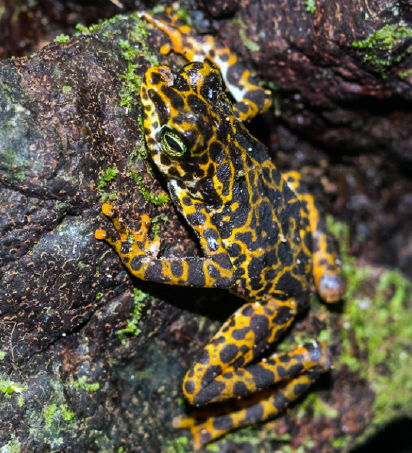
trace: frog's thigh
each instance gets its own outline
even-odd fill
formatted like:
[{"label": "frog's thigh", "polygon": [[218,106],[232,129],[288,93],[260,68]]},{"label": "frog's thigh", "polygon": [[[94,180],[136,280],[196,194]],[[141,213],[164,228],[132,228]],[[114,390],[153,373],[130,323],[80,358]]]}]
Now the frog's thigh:
[{"label": "frog's thigh", "polygon": [[308,391],[308,389],[318,378],[324,370],[321,368],[316,368],[303,373],[272,391],[257,403],[253,403],[247,407],[231,413],[208,418],[200,420],[188,417],[176,417],[173,421],[174,428],[189,428],[193,437],[194,449],[199,449],[204,445],[234,429],[260,421],[264,421],[274,417],[281,413],[294,401]]},{"label": "frog's thigh", "polygon": [[296,304],[294,299],[284,301],[270,300],[267,304],[249,303],[241,307],[226,321],[218,332],[205,347],[200,358],[188,372],[184,380],[183,389],[189,401],[193,404],[203,404],[237,395],[237,390],[245,385],[251,388],[254,387],[253,378],[250,382],[243,379],[241,375],[234,376],[234,381],[226,378],[226,373],[231,373],[236,369],[243,370],[246,365],[257,356],[271,343],[277,340],[280,336],[291,324],[296,313]]},{"label": "frog's thigh", "polygon": [[314,198],[309,192],[301,180],[301,176],[298,172],[293,171],[281,174],[288,184],[297,195],[303,206],[303,211],[302,216],[308,217],[312,236],[313,256],[313,267],[314,279],[317,290],[321,297],[327,302],[335,302],[339,300],[343,297],[345,289],[345,283],[340,273],[339,256],[335,246],[334,240],[327,228],[325,220],[320,214]]}]

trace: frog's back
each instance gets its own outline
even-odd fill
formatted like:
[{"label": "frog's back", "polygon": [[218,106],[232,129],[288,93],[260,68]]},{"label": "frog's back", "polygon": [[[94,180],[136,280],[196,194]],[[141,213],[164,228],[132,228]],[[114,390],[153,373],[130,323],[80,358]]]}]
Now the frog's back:
[{"label": "frog's back", "polygon": [[310,229],[306,218],[301,215],[302,207],[296,195],[290,188],[270,159],[267,148],[255,139],[240,122],[234,119],[232,123],[229,153],[234,171],[230,172],[228,164],[223,162],[224,168],[217,168],[216,173],[225,175],[226,179],[222,178],[227,187],[222,207],[216,211],[212,217],[212,222],[219,231],[223,241],[238,273],[237,285],[233,290],[247,299],[264,300],[274,296],[283,299],[293,297],[301,304],[307,299],[308,276],[311,272],[311,240]]}]

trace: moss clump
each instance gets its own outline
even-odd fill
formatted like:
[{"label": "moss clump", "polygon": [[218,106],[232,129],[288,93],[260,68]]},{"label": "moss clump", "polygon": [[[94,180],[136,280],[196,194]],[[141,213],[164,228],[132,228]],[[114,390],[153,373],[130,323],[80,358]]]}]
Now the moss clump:
[{"label": "moss clump", "polygon": [[369,63],[384,77],[386,77],[385,71],[394,65],[399,63],[405,59],[412,51],[410,40],[412,36],[412,29],[401,23],[396,25],[387,24],[370,34],[366,39],[353,42],[352,46],[364,51],[363,61]]},{"label": "moss clump", "polygon": [[141,330],[138,326],[141,318],[141,313],[144,306],[143,302],[148,295],[135,287],[134,292],[134,301],[135,305],[132,317],[128,322],[127,327],[123,329],[120,329],[117,333],[122,344],[125,345],[127,336],[137,336],[141,334]]},{"label": "moss clump", "polygon": [[18,438],[13,434],[12,433],[11,439],[8,443],[3,445],[1,448],[1,453],[19,453],[21,452],[21,448],[22,446]]},{"label": "moss clump", "polygon": [[99,176],[99,182],[97,187],[99,191],[100,190],[106,187],[108,183],[114,179],[120,171],[114,166],[112,167],[108,167],[108,169]]},{"label": "moss clump", "polygon": [[7,398],[8,398],[15,393],[21,393],[25,391],[25,389],[21,386],[13,381],[0,379],[0,392]]},{"label": "moss clump", "polygon": [[128,69],[119,77],[122,82],[122,87],[120,91],[120,96],[121,100],[120,105],[130,108],[134,105],[140,103],[140,90],[141,78],[134,73],[134,70],[139,67],[135,62],[139,56],[143,56],[149,60],[152,65],[157,65],[159,60],[150,52],[146,42],[147,36],[147,31],[146,24],[139,18],[137,14],[131,16],[136,21],[132,31],[129,34],[129,40],[120,39],[119,44],[122,49],[122,55],[128,62]]},{"label": "moss clump", "polygon": [[311,13],[313,14],[315,13],[317,8],[316,4],[316,0],[305,0],[306,10],[306,11]]},{"label": "moss clump", "polygon": [[119,14],[109,19],[107,19],[97,24],[92,24],[91,26],[87,27],[81,24],[77,24],[75,28],[81,32],[86,34],[91,33],[96,31],[102,27],[115,22],[119,20],[127,20],[128,16],[123,15]]},{"label": "moss clump", "polygon": [[115,200],[117,196],[116,192],[107,193],[102,189],[105,189],[109,183],[115,179],[119,171],[115,166],[111,167],[108,167],[106,171],[99,175],[99,181],[97,185],[97,190],[101,197],[103,203],[108,200],[112,200],[111,201]]},{"label": "moss clump", "polygon": [[148,191],[148,189],[144,186],[143,177],[133,170],[129,169],[129,176],[133,179],[137,186],[139,190],[142,194],[145,200],[155,205],[162,205],[168,202],[170,198],[168,194],[164,192],[159,194],[155,194]]},{"label": "moss clump", "polygon": [[[342,343],[343,351],[338,364],[346,365],[366,379],[376,395],[373,411],[373,425],[379,426],[412,411],[412,357],[409,352],[412,335],[412,283],[399,272],[391,270],[382,271],[376,283],[376,269],[366,266],[360,267],[356,265],[355,259],[347,255],[349,227],[337,223],[330,226],[341,237],[343,266],[343,271],[348,283],[345,312],[342,316]],[[353,355],[353,343],[354,339],[359,349],[359,355],[363,359],[357,360]]]},{"label": "moss clump", "polygon": [[81,389],[92,392],[99,390],[100,386],[99,382],[93,383],[87,383],[87,376],[81,376],[78,380],[71,379],[70,384],[79,389]]},{"label": "moss clump", "polygon": [[403,71],[398,74],[401,79],[405,79],[411,76],[412,76],[412,69],[407,70]]},{"label": "moss clump", "polygon": [[160,220],[166,222],[169,220],[167,215],[164,216],[158,216],[154,217],[151,221],[151,226],[154,238],[156,239],[160,239],[159,233],[160,231],[160,227],[159,222]]},{"label": "moss clump", "polygon": [[235,25],[239,25],[239,36],[243,42],[245,46],[249,51],[254,52],[259,51],[260,49],[259,45],[254,42],[248,38],[247,33],[247,28],[246,26],[239,17],[237,17],[230,22]]},{"label": "moss clump", "polygon": [[70,36],[68,35],[60,34],[54,38],[54,42],[58,42],[61,43],[66,42],[70,40]]},{"label": "moss clump", "polygon": [[61,420],[67,421],[71,421],[74,417],[74,413],[68,409],[65,405],[52,404],[45,407],[43,411],[46,423],[45,424],[46,429],[50,429],[54,424],[59,424]]},{"label": "moss clump", "polygon": [[138,68],[138,65],[133,63],[134,60],[138,53],[134,47],[133,48],[128,40],[119,39],[119,45],[123,50],[122,55],[128,62],[128,70],[119,77],[122,82],[122,86],[120,92],[120,105],[123,106],[130,107],[139,103],[139,99],[141,79],[138,75],[134,73],[134,70]]},{"label": "moss clump", "polygon": [[10,148],[4,150],[0,150],[0,157],[2,161],[0,163],[0,167],[3,167],[6,173],[8,173],[10,178],[19,181],[23,181],[25,178],[25,170],[27,166],[27,162],[24,162],[23,157]]},{"label": "moss clump", "polygon": [[165,453],[184,453],[188,450],[185,448],[187,447],[189,443],[189,439],[186,437],[181,436],[171,441],[169,440],[167,444],[169,445],[166,448]]}]

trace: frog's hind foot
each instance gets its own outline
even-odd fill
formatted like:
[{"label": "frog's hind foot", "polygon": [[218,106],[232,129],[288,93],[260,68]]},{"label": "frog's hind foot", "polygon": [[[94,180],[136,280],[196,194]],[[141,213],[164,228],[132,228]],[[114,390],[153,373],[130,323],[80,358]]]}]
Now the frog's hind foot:
[{"label": "frog's hind foot", "polygon": [[258,422],[261,422],[275,417],[280,414],[297,399],[307,392],[309,388],[319,377],[324,371],[323,366],[319,366],[298,376],[295,378],[282,384],[275,389],[268,389],[260,394],[261,400],[256,403],[256,395],[251,398],[247,407],[244,401],[240,401],[238,406],[244,406],[238,411],[201,419],[189,417],[175,417],[172,423],[174,428],[189,429],[193,437],[193,449],[198,450],[208,443],[218,438],[235,429]]},{"label": "frog's hind foot", "polygon": [[186,397],[191,404],[210,408],[209,404],[231,401],[236,407],[224,407],[225,415],[212,416],[203,414],[203,420],[175,419],[174,427],[189,428],[194,437],[194,444],[197,448],[233,429],[258,421],[263,421],[276,416],[306,391],[319,375],[329,369],[331,363],[328,348],[324,342],[313,340],[297,347],[290,352],[275,354],[258,362],[253,361],[266,347],[277,341],[293,321],[296,311],[296,301],[292,299],[285,300],[271,299],[264,305],[253,303],[246,304],[237,311],[227,320],[205,348],[200,358],[187,373],[182,387]]}]

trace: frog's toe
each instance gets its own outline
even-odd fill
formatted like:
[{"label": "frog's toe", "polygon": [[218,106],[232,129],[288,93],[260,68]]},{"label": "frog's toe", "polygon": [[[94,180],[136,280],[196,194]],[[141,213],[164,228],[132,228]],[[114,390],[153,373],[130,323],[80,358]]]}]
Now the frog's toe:
[{"label": "frog's toe", "polygon": [[178,416],[173,418],[172,422],[172,426],[176,429],[185,429],[193,427],[195,423],[195,419],[191,417],[184,417]]},{"label": "frog's toe", "polygon": [[145,214],[141,216],[141,225],[138,231],[135,232],[130,230],[130,233],[132,233],[136,242],[141,244],[143,248],[147,249],[149,248],[148,239],[147,240],[148,233],[151,223],[150,217]]},{"label": "frog's toe", "polygon": [[318,290],[320,295],[324,301],[329,302],[336,302],[340,300],[345,295],[346,286],[344,278],[339,274],[330,274],[323,274],[319,281],[318,286]]},{"label": "frog's toe", "polygon": [[107,237],[107,231],[102,229],[99,229],[95,231],[95,238],[99,240],[105,240]]},{"label": "frog's toe", "polygon": [[194,450],[198,450],[211,441],[215,438],[220,436],[213,435],[213,431],[208,426],[213,419],[209,419],[197,420],[191,417],[175,417],[172,422],[173,427],[179,429],[189,429],[192,435],[193,439],[193,446]]},{"label": "frog's toe", "polygon": [[117,217],[117,213],[114,209],[110,204],[104,203],[102,206],[102,210],[103,214],[112,219],[116,217]]},{"label": "frog's toe", "polygon": [[139,233],[143,234],[147,234],[151,224],[151,221],[148,215],[144,214],[141,218],[141,226],[139,230]]}]

